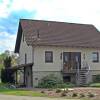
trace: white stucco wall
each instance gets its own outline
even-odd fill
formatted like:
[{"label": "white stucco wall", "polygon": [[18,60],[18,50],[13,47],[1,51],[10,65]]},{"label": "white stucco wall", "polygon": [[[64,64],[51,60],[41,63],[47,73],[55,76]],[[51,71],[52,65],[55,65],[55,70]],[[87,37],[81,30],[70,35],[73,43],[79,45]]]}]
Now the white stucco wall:
[{"label": "white stucco wall", "polygon": [[[55,73],[59,74],[56,76],[62,77],[61,70],[63,67],[63,63],[61,62],[63,62],[60,58],[61,53],[66,52],[81,52],[81,67],[83,67],[84,57],[85,54],[85,60],[87,63],[89,67],[90,65],[90,69],[91,71],[87,74],[89,74],[87,78],[87,83],[90,82],[92,82],[92,75],[95,75],[100,74],[100,59],[98,63],[96,63],[92,62],[93,58],[92,60],[92,53],[95,52],[99,52],[99,58],[100,56],[100,51],[99,49],[81,48],[72,48],[62,47],[58,47],[42,46],[38,46],[34,48],[34,59],[33,74],[33,86],[37,86],[38,85],[38,81],[43,77],[50,74],[51,73],[55,74]],[[53,51],[53,63],[45,63],[45,51]],[[36,78],[39,80],[34,79]]]},{"label": "white stucco wall", "polygon": [[[35,46],[34,49],[30,46],[28,46],[24,40],[24,43],[22,38],[21,42],[19,54],[20,58],[19,56],[19,62],[20,60],[19,64],[24,64],[25,62],[25,52],[27,55],[27,63],[31,63],[34,62],[34,63],[33,68],[33,86],[37,86],[39,80],[45,76],[51,73],[55,73],[53,74],[57,73],[58,75],[56,76],[60,76],[62,77],[61,71],[63,67],[63,63],[61,62],[64,62],[60,59],[61,53],[66,52],[81,52],[81,67],[83,67],[84,56],[85,54],[85,60],[88,64],[90,66],[90,70],[92,70],[89,77],[89,81],[93,80],[92,79],[92,75],[100,74],[100,59],[98,63],[96,63],[92,62],[93,58],[92,60],[92,53],[95,52],[99,52],[99,59],[100,57],[100,49],[86,48],[74,48],[62,47],[46,46]],[[53,51],[53,63],[45,63],[45,51]],[[33,53],[34,55],[34,61],[33,60]],[[92,71],[94,70],[98,70],[98,72],[96,71]]]},{"label": "white stucco wall", "polygon": [[[61,47],[57,47],[43,46],[38,46],[40,47],[35,47],[34,52],[34,64],[33,71],[61,71],[62,67],[63,67],[62,64],[62,60],[60,58],[60,54],[63,52],[81,52],[81,67],[83,67],[83,62],[84,58],[83,60],[84,57],[83,57],[85,53],[85,60],[88,64],[89,65],[91,70],[100,70],[100,61],[97,63],[92,62],[92,53],[95,52],[99,52],[99,58],[100,56],[100,50],[87,48],[73,48]],[[53,63],[45,63],[45,51],[53,51]]]},{"label": "white stucco wall", "polygon": [[22,34],[21,44],[20,44],[19,57],[19,64],[25,64],[25,54],[27,54],[27,63],[32,63],[33,62],[32,57],[32,46],[28,46],[26,43],[26,42],[24,37],[24,43],[23,40],[23,36]]}]

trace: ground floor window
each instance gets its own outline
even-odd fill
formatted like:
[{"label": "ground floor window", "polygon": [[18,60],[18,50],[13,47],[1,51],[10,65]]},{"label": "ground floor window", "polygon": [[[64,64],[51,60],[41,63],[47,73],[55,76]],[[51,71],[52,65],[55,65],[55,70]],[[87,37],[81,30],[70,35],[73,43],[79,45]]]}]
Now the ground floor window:
[{"label": "ground floor window", "polygon": [[71,76],[63,76],[63,81],[66,82],[71,82]]},{"label": "ground floor window", "polygon": [[99,53],[97,52],[93,52],[92,55],[92,61],[95,62],[99,62]]},{"label": "ground floor window", "polygon": [[51,51],[45,51],[45,62],[48,63],[52,63],[53,61],[53,52]]}]

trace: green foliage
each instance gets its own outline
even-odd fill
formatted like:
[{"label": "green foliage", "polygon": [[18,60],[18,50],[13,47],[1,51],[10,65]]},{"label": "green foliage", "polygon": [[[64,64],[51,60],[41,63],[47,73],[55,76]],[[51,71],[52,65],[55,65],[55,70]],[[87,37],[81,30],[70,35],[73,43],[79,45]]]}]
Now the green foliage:
[{"label": "green foliage", "polygon": [[73,92],[72,97],[77,97],[78,95],[78,93],[74,93]]},{"label": "green foliage", "polygon": [[41,91],[41,93],[45,93],[45,91]]},{"label": "green foliage", "polygon": [[60,79],[52,74],[50,75],[49,75],[45,77],[43,77],[40,81],[38,85],[39,88],[67,88],[74,87],[74,84],[70,83],[63,83],[63,80]]},{"label": "green foliage", "polygon": [[26,90],[12,89],[1,89],[0,92],[0,94],[12,95],[23,96],[29,96],[38,97],[42,97],[46,96],[46,94],[38,92],[39,91],[34,91]]},{"label": "green foliage", "polygon": [[94,82],[100,82],[100,75],[95,75]]},{"label": "green foliage", "polygon": [[56,92],[57,93],[59,93],[63,91],[61,89],[57,89]]},{"label": "green foliage", "polygon": [[66,96],[66,92],[64,90],[61,94],[61,98],[62,97]]},{"label": "green foliage", "polygon": [[4,65],[5,69],[12,67],[11,66],[11,57],[9,56],[10,57],[6,57],[4,60]]},{"label": "green foliage", "polygon": [[59,88],[70,88],[75,87],[75,85],[71,83],[61,83],[59,84],[60,83],[56,84],[56,87]]},{"label": "green foliage", "polygon": [[82,93],[80,94],[80,98],[85,97],[85,95],[86,94]]},{"label": "green foliage", "polygon": [[[4,61],[6,58],[7,57],[11,56],[10,55],[10,51],[6,50],[5,52],[0,54],[0,69],[4,68]],[[12,65],[16,65],[18,56],[17,54],[12,54],[11,57],[12,61],[11,62]]]},{"label": "green foliage", "polygon": [[57,77],[52,74],[51,74],[47,76],[42,78],[39,83],[38,86],[38,87],[43,88],[55,88],[57,85],[58,84],[62,83],[62,80],[58,79]]},{"label": "green foliage", "polygon": [[1,70],[4,66],[4,62],[3,64],[5,58],[8,56],[4,53],[3,53],[1,54],[0,55],[0,68]]},{"label": "green foliage", "polygon": [[5,89],[3,90],[10,89],[15,89],[16,87],[12,84],[8,83],[4,84],[6,83],[0,83],[0,90]]},{"label": "green foliage", "polygon": [[92,83],[88,86],[93,87],[100,87],[100,83]]},{"label": "green foliage", "polygon": [[88,97],[95,97],[95,94],[94,94],[90,92],[88,93]]},{"label": "green foliage", "polygon": [[2,69],[1,72],[1,81],[4,83],[15,83],[14,77],[14,73],[13,70],[9,69]]}]

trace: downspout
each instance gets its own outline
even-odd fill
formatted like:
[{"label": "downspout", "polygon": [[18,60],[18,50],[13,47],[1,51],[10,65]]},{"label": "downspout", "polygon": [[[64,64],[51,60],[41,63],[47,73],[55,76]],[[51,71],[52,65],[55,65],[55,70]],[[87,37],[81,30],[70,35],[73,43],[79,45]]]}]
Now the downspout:
[{"label": "downspout", "polygon": [[32,71],[32,88],[34,85],[34,77],[33,72],[34,60],[34,46],[32,46],[32,64],[33,62]]}]

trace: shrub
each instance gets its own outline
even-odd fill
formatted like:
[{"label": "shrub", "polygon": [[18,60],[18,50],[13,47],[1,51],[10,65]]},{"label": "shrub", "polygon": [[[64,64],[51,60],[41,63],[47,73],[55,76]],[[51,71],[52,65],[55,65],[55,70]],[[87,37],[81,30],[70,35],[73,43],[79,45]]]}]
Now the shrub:
[{"label": "shrub", "polygon": [[95,75],[93,81],[97,83],[100,82],[100,73],[99,75]]},{"label": "shrub", "polygon": [[15,89],[17,87],[15,85],[8,83],[4,84],[6,83],[0,83],[0,89]]},{"label": "shrub", "polygon": [[85,95],[86,94],[82,93],[81,92],[80,97],[85,97]]},{"label": "shrub", "polygon": [[4,60],[4,65],[5,69],[7,69],[11,67],[11,62],[12,60],[10,56],[7,56]]},{"label": "shrub", "polygon": [[45,91],[41,91],[41,93],[45,93]]},{"label": "shrub", "polygon": [[66,96],[66,92],[64,90],[61,94],[61,98],[62,97]]},{"label": "shrub", "polygon": [[13,70],[9,69],[2,69],[1,72],[1,81],[4,83],[15,83],[14,77],[14,73]]},{"label": "shrub", "polygon": [[77,97],[78,95],[78,93],[74,93],[73,92],[72,97]]},{"label": "shrub", "polygon": [[100,87],[100,83],[92,83],[88,86],[93,87]]},{"label": "shrub", "polygon": [[38,85],[39,88],[56,88],[57,86],[57,84],[61,84],[62,82],[63,81],[57,78],[57,77],[52,74],[50,75],[49,75],[45,77],[43,77],[40,81]]},{"label": "shrub", "polygon": [[47,90],[49,91],[53,91],[53,89],[51,88],[49,89]]},{"label": "shrub", "polygon": [[63,80],[60,79],[52,74],[50,75],[49,75],[45,77],[43,77],[40,81],[38,85],[39,88],[70,88],[76,86],[74,84],[70,83],[63,83]]},{"label": "shrub", "polygon": [[63,90],[59,89],[58,89],[57,88],[56,93],[59,93]]},{"label": "shrub", "polygon": [[88,97],[95,97],[95,94],[89,92],[88,95]]},{"label": "shrub", "polygon": [[69,88],[74,87],[74,84],[70,83],[60,83],[62,84],[57,84],[56,87],[59,88]]}]

